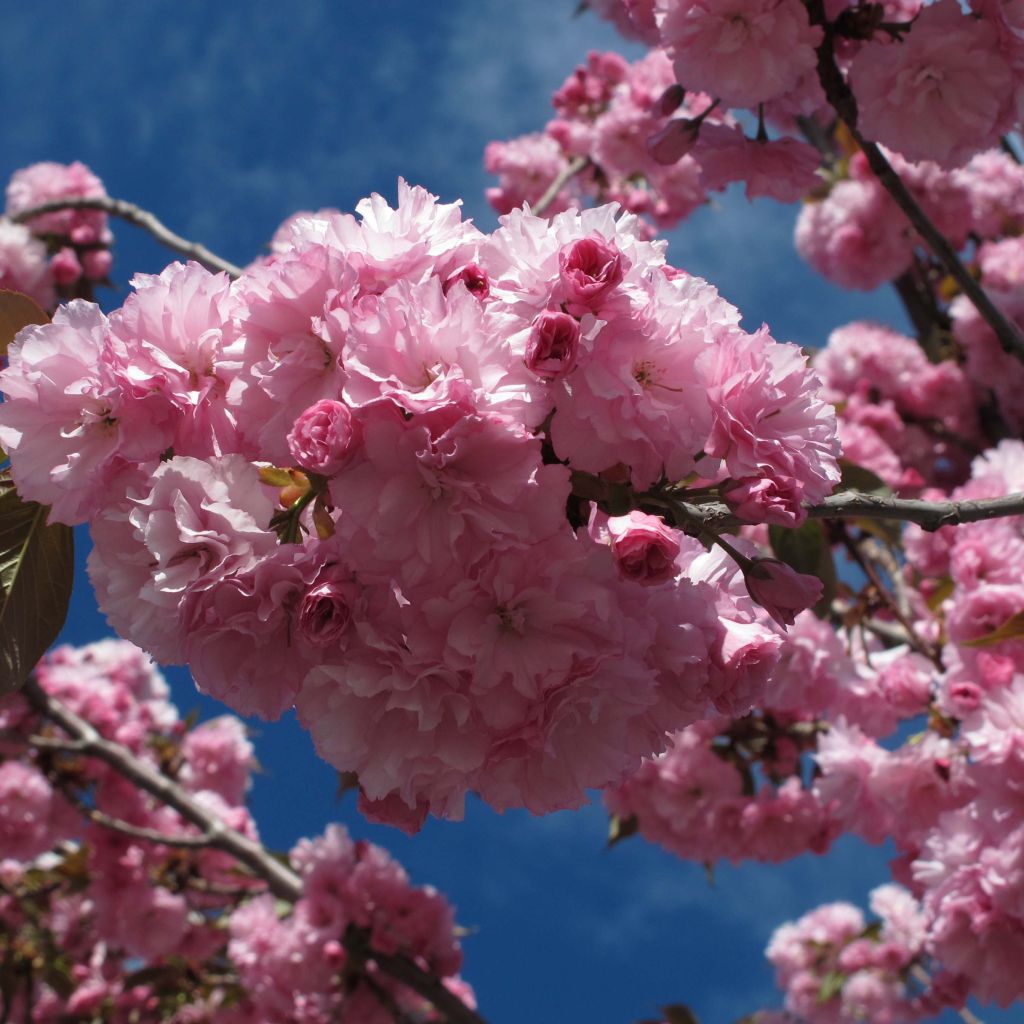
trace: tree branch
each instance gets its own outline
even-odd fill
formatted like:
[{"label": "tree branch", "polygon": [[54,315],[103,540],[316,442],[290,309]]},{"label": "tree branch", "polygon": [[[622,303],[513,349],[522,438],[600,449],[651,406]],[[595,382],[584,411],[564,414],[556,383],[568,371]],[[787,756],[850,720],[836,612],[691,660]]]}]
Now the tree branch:
[{"label": "tree branch", "polygon": [[1024,341],[1016,329],[992,301],[964,265],[952,245],[931,221],[876,143],[867,140],[859,133],[857,102],[835,59],[833,30],[824,13],[824,0],[813,0],[808,6],[812,23],[821,27],[825,35],[817,51],[819,79],[829,103],[846,124],[852,136],[863,152],[872,171],[915,229],[993,330],[1003,350],[1024,362]]},{"label": "tree branch", "polygon": [[[23,697],[35,711],[61,728],[71,737],[71,748],[76,754],[95,758],[107,764],[138,788],[160,800],[202,831],[205,846],[225,851],[266,882],[273,894],[293,904],[302,897],[303,880],[288,866],[277,860],[262,846],[232,828],[197,802],[176,782],[120,745],[106,739],[87,721],[43,690],[35,678],[30,678],[22,690]],[[368,946],[364,936],[344,937],[344,944],[351,955],[363,961],[372,960],[380,969],[424,998],[452,1024],[485,1024],[484,1020],[467,1006],[437,978],[422,969],[406,956],[380,953]],[[159,838],[151,840],[169,845],[162,834],[155,833]]]},{"label": "tree branch", "polygon": [[543,216],[554,201],[564,186],[574,177],[585,169],[590,163],[589,158],[580,156],[573,159],[551,184],[544,194],[532,208],[531,212],[537,216]]},{"label": "tree branch", "polygon": [[242,275],[242,269],[218,256],[200,243],[192,242],[178,235],[165,226],[154,214],[126,201],[107,197],[87,198],[77,197],[52,201],[22,212],[10,219],[18,223],[26,223],[34,218],[47,213],[68,209],[96,209],[123,220],[145,230],[164,246],[188,258],[193,259],[215,272],[224,272],[234,279]]},{"label": "tree branch", "polygon": [[[849,519],[866,518],[912,522],[931,532],[943,527],[1024,514],[1024,493],[1016,493],[990,499],[940,502],[892,497],[848,490],[827,497],[820,504],[804,507],[811,519]],[[693,503],[668,495],[666,500],[680,507],[685,517],[705,529],[723,530],[745,525],[724,502]],[[644,496],[638,495],[642,504]]]},{"label": "tree branch", "polygon": [[302,882],[298,875],[275,859],[266,849],[228,826],[217,816],[198,803],[177,783],[120,745],[102,737],[90,723],[44,691],[34,678],[30,678],[21,692],[33,709],[62,728],[76,742],[75,753],[95,758],[109,765],[138,788],[154,796],[177,812],[186,820],[199,827],[207,839],[206,845],[228,853],[266,881],[274,894],[290,902],[295,902],[302,896]]},{"label": "tree branch", "polygon": [[203,849],[211,846],[210,836],[204,833],[198,836],[190,835],[171,835],[146,827],[138,826],[119,818],[110,815],[94,807],[89,806],[68,786],[62,783],[60,779],[50,775],[51,780],[63,796],[86,819],[109,830],[140,840],[169,847],[187,849]]}]

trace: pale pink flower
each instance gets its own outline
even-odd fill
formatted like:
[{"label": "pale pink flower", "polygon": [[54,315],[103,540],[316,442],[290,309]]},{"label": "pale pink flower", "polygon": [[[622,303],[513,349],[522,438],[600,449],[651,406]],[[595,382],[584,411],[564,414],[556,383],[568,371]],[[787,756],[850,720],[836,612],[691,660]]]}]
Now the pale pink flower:
[{"label": "pale pink flower", "polygon": [[1015,81],[1009,62],[998,52],[996,28],[990,23],[964,14],[956,0],[940,0],[923,8],[904,39],[897,43],[880,40],[865,43],[853,59],[849,78],[859,106],[860,127],[867,138],[885,144],[911,160],[932,160],[946,167],[960,166],[979,150],[993,146],[1016,119]]},{"label": "pale pink flower", "polygon": [[231,805],[242,805],[250,783],[250,776],[256,765],[254,750],[243,724],[239,719],[227,715],[204,722],[188,732],[182,742],[181,751],[184,762],[180,776],[181,782],[194,792],[205,790],[215,792]]},{"label": "pale pink flower", "polygon": [[876,181],[843,180],[834,185],[825,199],[805,204],[799,214],[795,231],[795,243],[800,255],[816,270],[829,280],[843,287],[864,290],[871,290],[897,277],[910,266],[913,250],[912,234],[902,215]]},{"label": "pale pink flower", "polygon": [[[501,215],[525,204],[536,204],[567,166],[568,162],[557,142],[546,134],[534,133],[504,142],[490,142],[486,148],[483,161],[486,171],[499,177],[499,185],[486,190],[486,196],[492,207]],[[563,188],[555,198],[547,212],[556,213],[570,208],[573,204],[568,188]]]},{"label": "pale pink flower", "polygon": [[56,304],[53,278],[49,267],[45,245],[33,236],[27,227],[0,217],[0,288],[26,294],[46,310],[52,310]]},{"label": "pale pink flower", "polygon": [[183,662],[184,625],[181,616],[181,603],[186,592],[194,586],[207,587],[225,575],[250,568],[277,548],[277,537],[267,529],[274,508],[268,490],[260,482],[256,469],[238,455],[203,461],[179,456],[158,466],[145,489],[129,494],[123,502],[107,509],[92,523],[93,548],[87,566],[101,609],[118,632],[153,653],[161,662]]},{"label": "pale pink flower", "polygon": [[803,73],[816,67],[815,48],[822,38],[821,28],[811,25],[805,6],[792,0],[656,0],[655,7],[660,40],[674,63],[678,81],[688,89],[702,90],[720,98],[728,106],[749,107],[777,98],[793,87]]},{"label": "pale pink flower", "polygon": [[77,299],[57,312],[52,324],[24,328],[9,348],[9,366],[0,375],[5,400],[0,407],[0,443],[12,457],[12,476],[23,497],[51,506],[50,519],[71,524],[86,521],[111,500],[111,481],[135,459],[158,456],[162,434],[131,416],[130,425],[120,422],[126,403],[110,369],[107,345],[108,322],[97,306]]},{"label": "pale pink flower", "polygon": [[135,291],[110,318],[109,345],[113,378],[137,419],[162,426],[167,446],[177,454],[201,457],[235,450],[237,428],[225,400],[234,369],[227,352],[231,336],[229,321],[235,309],[231,281],[226,274],[213,274],[196,263],[172,263],[159,275],[136,275],[131,281]]},{"label": "pale pink flower", "polygon": [[[70,198],[106,198],[106,191],[100,179],[86,166],[78,161],[67,165],[51,162],[41,162],[17,171],[12,176],[6,190],[6,214],[12,217],[51,201]],[[69,209],[56,211],[33,218],[28,226],[34,234],[50,234],[66,237],[76,245],[109,244],[112,239],[107,224],[107,214],[99,210],[84,209],[78,210]]]},{"label": "pale pink flower", "polygon": [[819,379],[808,369],[806,359],[795,345],[776,343],[764,328],[752,336],[738,331],[720,332],[715,348],[705,357],[705,371],[713,419],[712,429],[703,450],[711,457],[722,460],[730,476],[739,479],[762,476],[777,482],[779,496],[790,497],[790,511],[802,520],[799,499],[813,503],[830,493],[839,478],[835,411],[821,396]]},{"label": "pale pink flower", "polygon": [[50,849],[73,829],[75,823],[73,814],[40,771],[20,761],[11,760],[0,764],[0,857],[28,861]]},{"label": "pale pink flower", "polygon": [[748,139],[740,128],[709,124],[701,129],[700,144],[695,154],[701,168],[702,181],[708,189],[717,191],[734,181],[744,181],[746,198],[767,197],[786,203],[797,202],[819,182],[817,174],[821,156],[808,144],[793,138],[770,140]]}]

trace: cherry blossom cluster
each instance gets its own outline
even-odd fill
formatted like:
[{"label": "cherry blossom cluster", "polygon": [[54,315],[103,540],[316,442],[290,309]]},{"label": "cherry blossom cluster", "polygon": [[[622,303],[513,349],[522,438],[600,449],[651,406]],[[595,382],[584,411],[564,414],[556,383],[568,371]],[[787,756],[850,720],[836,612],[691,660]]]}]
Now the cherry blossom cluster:
[{"label": "cherry blossom cluster", "polygon": [[[677,734],[665,754],[649,760],[623,784],[606,792],[615,837],[638,832],[684,858],[703,861],[755,859],[774,863],[808,851],[822,854],[841,833],[895,846],[894,877],[909,892],[917,938],[909,955],[887,960],[885,930],[864,932],[864,921],[851,907],[826,907],[777,935],[768,951],[787,993],[787,1008],[804,1021],[911,1020],[937,1012],[938,1005],[961,1005],[967,994],[1005,1006],[1024,995],[1017,965],[1024,956],[1024,871],[1020,856],[1024,819],[1021,777],[1024,725],[1024,524],[1019,516],[925,532],[914,525],[905,529],[906,562],[895,571],[907,610],[902,625],[880,613],[905,639],[894,646],[884,628],[877,636],[859,613],[843,631],[804,611],[784,639],[757,713],[704,719]],[[991,498],[1024,490],[1024,442],[1009,439],[972,462],[970,481],[947,493],[958,501]],[[902,971],[917,956],[925,958],[934,983],[906,990]],[[813,957],[816,941],[834,946],[834,955]],[[872,353],[864,351],[862,371],[870,380]]]},{"label": "cherry blossom cluster", "polygon": [[102,181],[80,161],[67,165],[44,161],[15,172],[6,187],[6,210],[0,217],[0,288],[27,294],[46,310],[53,310],[59,302],[78,297],[91,298],[93,285],[107,283],[112,263],[110,247],[113,240],[106,213],[95,209],[64,209],[36,216],[27,221],[15,220],[30,211],[51,202],[72,199],[101,199],[107,196]]},{"label": "cherry blossom cluster", "polygon": [[676,82],[688,91],[701,91],[731,107],[757,112],[763,105],[766,114],[784,125],[821,114],[826,102],[820,67],[821,51],[835,49],[841,73],[856,97],[860,129],[868,139],[899,151],[907,160],[932,160],[948,168],[963,165],[972,154],[998,144],[1001,136],[1012,129],[1021,115],[1019,89],[1024,66],[1024,37],[1017,13],[1006,5],[974,0],[966,9],[954,0],[923,4],[913,0],[890,0],[886,3],[806,2],[799,0],[595,0],[587,5],[615,21],[624,32],[663,50],[672,63]]},{"label": "cherry blossom cluster", "polygon": [[764,196],[791,203],[805,196],[813,200],[800,217],[798,249],[825,275],[852,287],[872,287],[908,269],[917,238],[858,152],[853,159],[845,126],[834,138],[836,109],[843,118],[856,117],[861,136],[883,146],[925,208],[954,223],[944,228],[957,245],[979,224],[971,220],[1002,171],[994,148],[1018,121],[1024,56],[1024,27],[1008,5],[976,0],[966,10],[954,0],[923,5],[917,0],[848,3],[794,0],[593,0],[588,6],[652,49],[632,65],[615,53],[592,53],[552,96],[556,115],[541,132],[488,146],[485,167],[500,179],[487,195],[499,212],[542,201],[562,210],[589,200],[618,202],[662,228],[672,227],[728,184],[743,181],[748,198]]},{"label": "cherry blossom cluster", "polygon": [[[846,459],[872,470],[885,484],[904,493],[916,493],[926,485],[949,489],[967,479],[971,459],[1001,439],[1024,431],[1024,366],[1016,353],[1005,350],[993,329],[921,243],[857,151],[844,162],[850,176],[836,180],[825,197],[804,206],[797,221],[797,247],[817,270],[844,287],[868,289],[893,280],[918,331],[916,340],[878,324],[853,323],[836,330],[813,362],[840,414],[840,434]],[[893,156],[893,164],[933,222],[962,254],[983,288],[1019,331],[1024,325],[1024,168],[1004,152],[988,151],[973,158],[964,168],[948,172],[931,163],[910,164]]]},{"label": "cherry blossom cluster", "polygon": [[744,182],[748,198],[767,196],[783,202],[795,202],[816,186],[820,155],[810,144],[794,138],[749,138],[727,107],[707,93],[679,86],[670,58],[658,48],[632,64],[613,52],[592,53],[552,97],[556,115],[541,132],[486,147],[485,169],[499,177],[498,185],[488,190],[488,200],[501,214],[526,203],[537,204],[563,175],[566,181],[550,200],[549,210],[564,210],[579,204],[584,196],[600,202],[614,201],[660,228],[671,228],[708,200],[709,193],[722,191],[732,182]]},{"label": "cherry blossom cluster", "polygon": [[[838,836],[855,825],[829,777],[828,753],[834,745],[834,718],[863,736],[890,736],[902,721],[925,714],[930,705],[934,666],[904,645],[883,651],[877,642],[849,650],[843,637],[829,624],[804,611],[783,641],[759,711],[741,718],[709,718],[676,734],[664,755],[648,761],[621,786],[606,791],[605,799],[618,829],[635,830],[681,857],[712,863],[718,860],[779,862],[809,851],[824,854]],[[878,842],[895,819],[908,820],[898,800],[913,798],[901,789],[917,773],[927,781],[936,756],[934,735],[926,742],[905,748],[880,767],[874,791],[888,794],[887,814],[873,823],[867,838]],[[816,753],[819,770],[815,778],[809,773],[806,753]]]},{"label": "cherry blossom cluster", "polygon": [[[921,908],[907,890],[892,884],[877,888],[870,894],[870,907],[878,919],[868,924],[859,908],[847,903],[833,903],[817,908],[795,922],[780,926],[771,938],[766,955],[775,968],[778,984],[784,990],[786,1010],[805,1024],[842,1024],[847,1021],[868,1020],[882,1024],[907,1024],[939,1013],[947,1004],[959,1005],[963,995],[948,976],[929,977],[924,968],[926,928]],[[773,1016],[761,1013],[751,1018],[759,1024],[769,1024]],[[922,980],[930,987],[922,991]]]},{"label": "cherry blossom cluster", "polygon": [[[0,768],[0,920],[5,1011],[13,1018],[45,1022],[95,1019],[184,1024],[240,1024],[258,1019],[273,1024],[387,1024],[394,1005],[424,1021],[437,1019],[421,997],[379,970],[373,954],[405,956],[472,1005],[472,992],[457,977],[461,959],[450,906],[434,889],[412,887],[403,869],[377,846],[352,840],[341,826],[330,826],[322,838],[300,841],[289,857],[301,878],[301,897],[284,912],[262,879],[243,869],[228,853],[204,844],[199,830],[108,763],[87,755],[20,695],[0,701],[3,735]],[[255,760],[241,721],[227,715],[192,727],[179,719],[162,678],[146,655],[125,641],[107,640],[83,648],[57,647],[37,668],[39,687],[90,724],[103,737],[154,768],[227,826],[258,839],[244,801]]]},{"label": "cherry blossom cluster", "polygon": [[[275,718],[294,704],[324,758],[358,776],[366,810],[414,829],[428,812],[459,816],[468,790],[498,808],[525,806],[539,813],[582,803],[587,789],[614,782],[711,708],[745,711],[759,699],[780,629],[755,617],[755,600],[783,625],[817,599],[821,586],[772,560],[712,555],[677,528],[672,502],[689,485],[724,495],[746,521],[796,524],[838,481],[835,417],[798,348],[740,328],[739,315],[709,284],[665,264],[664,247],[638,238],[637,220],[610,207],[544,219],[516,210],[488,237],[425,191],[401,184],[397,210],[377,196],[359,205],[361,218],[330,212],[294,219],[267,257],[234,282],[189,263],[134,280],[135,293],[109,317],[81,300],[62,307],[50,325],[25,328],[10,348],[0,432],[20,495],[48,505],[57,522],[89,522],[94,544],[88,567],[101,607],[116,630],[163,662],[188,662],[200,686],[242,714]],[[614,495],[649,512],[616,516]]]},{"label": "cherry blossom cluster", "polygon": [[[964,366],[950,350],[948,358],[931,361],[916,340],[882,324],[855,322],[833,331],[824,348],[814,354],[813,363],[825,386],[825,393],[839,410],[839,433],[845,460],[869,470],[888,487],[903,494],[919,494],[925,486],[947,489],[963,482],[969,474],[972,456],[985,449],[990,439],[982,413],[987,398],[978,383],[970,378],[970,361]],[[1010,356],[1004,359],[1019,372],[1024,368]],[[989,330],[990,341],[1003,356]]]}]

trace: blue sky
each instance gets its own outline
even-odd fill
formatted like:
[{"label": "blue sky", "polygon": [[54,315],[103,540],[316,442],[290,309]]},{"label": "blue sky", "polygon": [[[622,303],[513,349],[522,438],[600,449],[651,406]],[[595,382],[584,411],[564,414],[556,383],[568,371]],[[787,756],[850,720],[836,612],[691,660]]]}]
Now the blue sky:
[{"label": "blue sky", "polygon": [[[373,190],[392,197],[398,175],[454,200],[485,230],[496,223],[483,198],[482,150],[488,141],[538,129],[549,115],[549,95],[590,48],[625,48],[612,31],[591,17],[572,19],[573,0],[448,0],[444,2],[317,0],[215,4],[193,0],[0,2],[0,177],[37,160],[84,160],[103,178],[110,193],[154,210],[170,227],[240,264],[255,256],[281,220],[296,209],[332,205],[346,209]],[[492,1024],[568,1022],[623,1024],[653,1015],[664,1002],[687,1002],[710,1024],[730,1021],[776,998],[761,951],[774,926],[829,898],[865,903],[868,890],[886,880],[885,855],[848,840],[826,858],[804,857],[782,868],[720,867],[712,887],[700,866],[682,863],[637,839],[604,850],[605,818],[600,805],[538,820],[515,812],[500,817],[471,802],[465,823],[431,822],[415,839],[361,823],[350,801],[336,802],[334,776],[293,721],[258,725],[257,748],[263,767],[252,802],[266,842],[283,847],[337,819],[394,851],[415,878],[446,891],[468,928],[465,972]],[[861,316],[901,322],[896,300],[887,294],[860,295],[830,288],[805,269],[790,245],[794,210],[729,194],[671,235],[671,260],[710,279],[745,313],[748,328],[767,320],[778,338],[819,346],[832,327]],[[159,270],[170,258],[133,229],[118,226],[115,277]],[[109,633],[80,572],[65,638],[79,644]],[[197,696],[186,672],[170,672],[180,706],[217,714],[218,706]]]}]

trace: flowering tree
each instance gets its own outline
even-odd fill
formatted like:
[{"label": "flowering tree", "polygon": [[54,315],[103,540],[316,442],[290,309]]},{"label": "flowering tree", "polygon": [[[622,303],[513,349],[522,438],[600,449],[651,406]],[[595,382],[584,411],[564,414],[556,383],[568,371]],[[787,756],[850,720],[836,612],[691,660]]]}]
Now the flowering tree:
[{"label": "flowering tree", "polygon": [[[777,931],[769,947],[786,1009],[754,1013],[755,1022],[912,1021],[976,1000],[1006,1006],[1024,996],[1024,762],[1024,336],[1024,176],[1013,143],[1024,64],[1024,28],[1012,4],[823,3],[819,0],[595,0],[589,5],[652,48],[636,63],[596,52],[558,90],[545,132],[488,147],[500,228],[486,235],[423,189],[400,182],[396,207],[375,194],[356,210],[297,214],[278,229],[267,255],[239,269],[117,198],[83,165],[38,164],[13,174],[0,233],[0,338],[6,346],[0,439],[11,461],[0,482],[0,791],[0,997],[4,1021],[479,1022],[449,905],[434,889],[416,888],[389,855],[334,826],[281,858],[263,847],[244,801],[254,752],[238,719],[180,720],[153,662],[188,665],[199,688],[239,713],[273,720],[294,706],[318,751],[358,793],[363,815],[415,833],[429,815],[459,819],[468,792],[496,807],[552,813],[603,789],[615,842],[636,833],[694,861],[785,860],[849,834],[895,843],[894,881],[871,894],[872,921],[850,904],[830,904]],[[916,336],[864,321],[841,328],[813,355],[741,325],[741,314],[707,282],[669,264],[656,236],[732,182],[785,203],[802,199],[795,244],[816,270],[847,288],[897,287]],[[134,293],[108,316],[91,300],[111,272],[111,216],[141,226],[188,260],[133,280]],[[90,527],[89,579],[119,640],[50,652],[70,595],[72,525]],[[665,1008],[669,1024],[692,1019],[681,1006]]]}]

